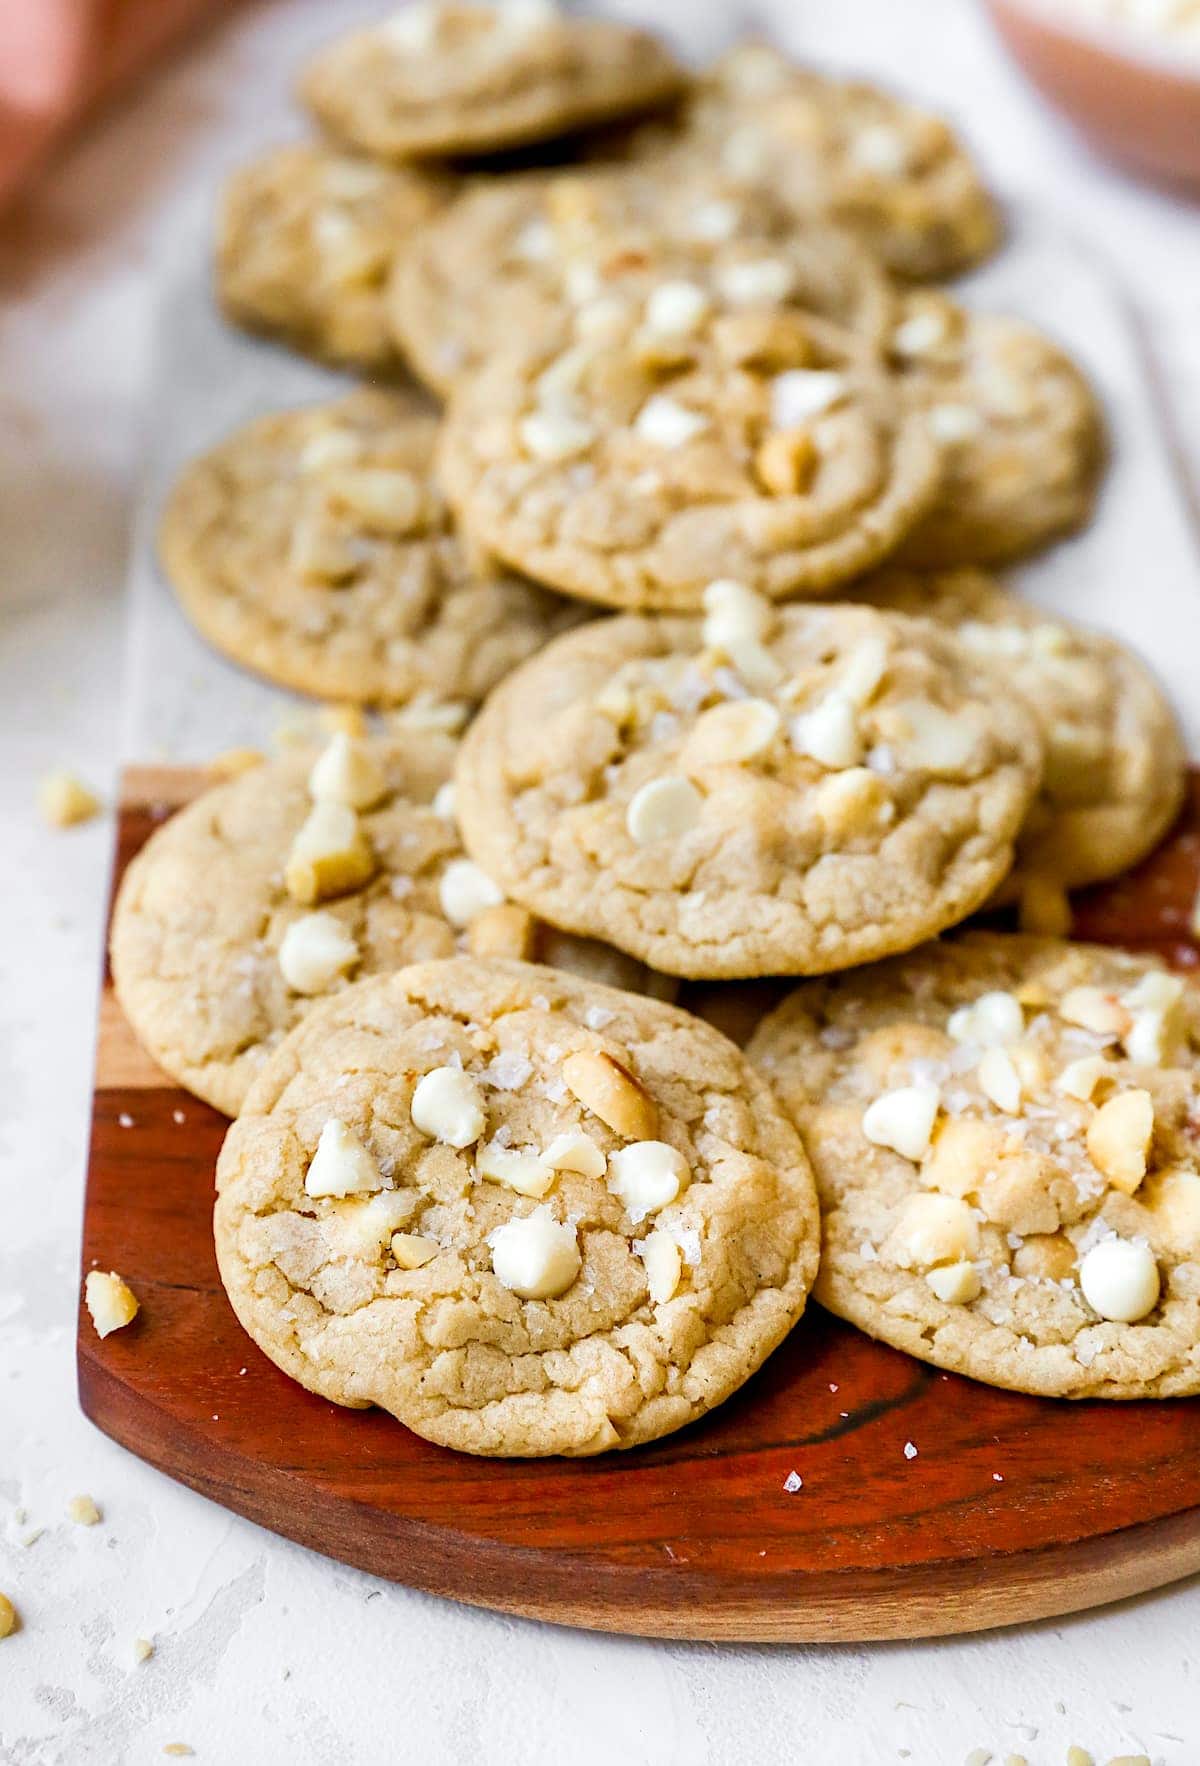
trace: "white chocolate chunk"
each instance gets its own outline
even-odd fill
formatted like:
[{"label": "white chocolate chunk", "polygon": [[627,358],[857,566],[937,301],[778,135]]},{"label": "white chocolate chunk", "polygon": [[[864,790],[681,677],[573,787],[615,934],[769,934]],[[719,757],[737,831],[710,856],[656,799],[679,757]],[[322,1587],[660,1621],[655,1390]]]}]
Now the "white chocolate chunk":
[{"label": "white chocolate chunk", "polygon": [[527,454],[538,460],[554,463],[575,457],[587,451],[594,440],[596,432],[594,425],[559,408],[552,408],[529,413],[521,421],[519,427],[520,441]]},{"label": "white chocolate chunk", "polygon": [[621,1201],[634,1225],[676,1200],[690,1181],[690,1171],[686,1161],[677,1149],[662,1141],[644,1140],[635,1142],[614,1152],[609,1161],[608,1188]]},{"label": "white chocolate chunk", "polygon": [[489,908],[500,905],[504,899],[503,893],[478,865],[468,859],[454,859],[447,864],[439,881],[439,900],[442,911],[451,924],[461,928],[469,926],[472,920]]},{"label": "white chocolate chunk", "polygon": [[357,1134],[338,1118],[329,1118],[323,1126],[316,1150],[305,1177],[305,1192],[312,1197],[341,1197],[383,1190],[384,1181],[376,1160]]},{"label": "white chocolate chunk", "polygon": [[1078,1101],[1085,1102],[1090,1100],[1099,1082],[1109,1072],[1108,1063],[1099,1055],[1081,1057],[1069,1063],[1060,1073],[1055,1083],[1057,1089]]},{"label": "white chocolate chunk", "polygon": [[376,870],[376,860],[362,831],[355,810],[348,805],[319,799],[295,836],[285,866],[285,886],[293,899],[307,905],[357,889],[370,880]]},{"label": "white chocolate chunk", "polygon": [[664,394],[654,394],[645,402],[634,421],[633,428],[638,437],[653,446],[669,449],[678,447],[694,439],[709,428],[708,418]]},{"label": "white chocolate chunk", "polygon": [[983,1048],[1010,1047],[1021,1039],[1024,1033],[1024,1014],[1020,1002],[1009,991],[993,990],[980,995],[976,1000],[952,1013],[947,1023],[948,1034],[956,1041],[976,1044]]},{"label": "white chocolate chunk", "polygon": [[764,259],[729,264],[720,269],[717,275],[717,286],[722,299],[732,305],[775,304],[785,300],[793,289],[795,278],[791,266],[781,259]]},{"label": "white chocolate chunk", "polygon": [[929,700],[912,697],[885,704],[877,715],[880,733],[891,746],[901,766],[930,772],[936,776],[956,776],[968,769],[978,753],[979,739],[975,729],[963,714],[946,711]]},{"label": "white chocolate chunk", "polygon": [[711,708],[699,717],[687,740],[682,759],[689,770],[710,765],[744,762],[761,753],[773,743],[781,726],[781,715],[774,705],[764,699],[753,698],[731,701]]},{"label": "white chocolate chunk", "polygon": [[668,775],[661,778],[649,781],[635,792],[627,806],[626,827],[631,838],[640,846],[663,839],[681,837],[699,821],[703,799],[691,781],[680,775]]},{"label": "white chocolate chunk", "polygon": [[643,1240],[638,1248],[646,1273],[650,1299],[655,1304],[666,1304],[677,1291],[682,1271],[682,1255],[678,1244],[670,1234],[657,1228]]},{"label": "white chocolate chunk", "polygon": [[881,635],[873,635],[860,642],[850,654],[839,675],[838,690],[857,708],[861,709],[871,701],[885,677],[889,663],[888,645]]},{"label": "white chocolate chunk", "polygon": [[553,1171],[567,1170],[592,1178],[603,1178],[607,1168],[607,1158],[603,1151],[591,1137],[581,1131],[567,1131],[555,1137],[543,1151],[542,1159]]},{"label": "white chocolate chunk", "polygon": [[706,614],[703,633],[705,643],[714,648],[720,648],[729,641],[762,640],[768,636],[774,623],[775,613],[770,601],[732,579],[717,579],[708,584],[703,593],[703,603]]},{"label": "white chocolate chunk", "polygon": [[801,429],[808,420],[833,408],[846,397],[849,387],[846,377],[837,371],[809,369],[789,369],[773,378],[770,388],[771,427],[777,430]]},{"label": "white chocolate chunk", "polygon": [[523,1299],[542,1300],[558,1297],[574,1282],[582,1265],[575,1228],[555,1221],[548,1206],[542,1205],[524,1218],[514,1218],[493,1232],[489,1238],[494,1273],[503,1285]]},{"label": "white chocolate chunk", "polygon": [[845,840],[889,822],[895,813],[885,785],[868,767],[851,767],[830,775],[819,782],[812,796],[812,810],[826,833],[832,840]]},{"label": "white chocolate chunk", "polygon": [[940,1093],[934,1085],[920,1084],[893,1089],[882,1094],[867,1107],[862,1118],[863,1133],[872,1143],[889,1149],[912,1161],[919,1161],[929,1148],[933,1129],[940,1107]]},{"label": "white chocolate chunk", "polygon": [[890,344],[893,353],[905,358],[919,358],[928,354],[946,341],[948,330],[948,315],[942,309],[928,309],[913,314],[898,325],[892,333]]},{"label": "white chocolate chunk", "polygon": [[538,1198],[544,1197],[555,1183],[556,1173],[538,1154],[528,1149],[515,1149],[491,1142],[480,1147],[476,1156],[476,1166],[481,1176],[504,1185],[521,1194]]},{"label": "white chocolate chunk", "polygon": [[993,1047],[986,1050],[979,1063],[976,1072],[979,1085],[987,1098],[1001,1110],[1009,1114],[1020,1114],[1022,1090],[1020,1077],[1008,1051],[1000,1047]]},{"label": "white chocolate chunk", "polygon": [[286,983],[294,991],[306,996],[321,993],[359,961],[360,953],[357,942],[343,922],[333,912],[317,911],[305,915],[288,926],[280,945],[278,956],[280,970]]},{"label": "white chocolate chunk", "polygon": [[474,1077],[458,1068],[443,1065],[424,1074],[415,1087],[410,1109],[413,1122],[418,1129],[441,1143],[461,1149],[475,1143],[484,1131],[486,1115],[482,1091]]},{"label": "white chocolate chunk", "polygon": [[1159,1271],[1151,1250],[1144,1244],[1118,1238],[1102,1240],[1085,1255],[1079,1270],[1080,1287],[1090,1306],[1103,1318],[1116,1322],[1133,1323],[1150,1313],[1157,1303],[1160,1291]]},{"label": "white chocolate chunk", "polygon": [[948,446],[960,445],[976,438],[984,427],[981,413],[973,407],[961,403],[943,402],[932,407],[928,413],[927,426],[934,439]]},{"label": "white chocolate chunk", "polygon": [[797,752],[808,756],[827,768],[838,769],[856,766],[862,761],[863,745],[855,705],[838,689],[833,689],[811,708],[792,719],[789,732],[791,743]]},{"label": "white chocolate chunk", "polygon": [[137,1313],[139,1304],[131,1289],[117,1273],[92,1270],[87,1273],[84,1286],[85,1302],[97,1334],[102,1338],[130,1323]]},{"label": "white chocolate chunk", "polygon": [[406,1271],[416,1270],[425,1266],[437,1256],[441,1248],[437,1242],[422,1235],[397,1232],[391,1236],[390,1244],[393,1257],[398,1267]]},{"label": "white chocolate chunk", "polygon": [[328,800],[358,809],[370,808],[388,792],[386,773],[378,757],[367,743],[355,739],[343,731],[337,731],[313,766],[309,779],[309,792],[316,801]]},{"label": "white chocolate chunk", "polygon": [[928,1268],[940,1264],[968,1261],[978,1253],[980,1229],[970,1208],[961,1198],[930,1191],[909,1196],[900,1211],[896,1223],[886,1243],[887,1255],[902,1267]]},{"label": "white chocolate chunk", "polygon": [[1089,1156],[1096,1167],[1113,1186],[1132,1196],[1146,1175],[1154,1124],[1153,1098],[1144,1089],[1130,1089],[1116,1094],[1100,1106],[1090,1122],[1086,1137]]},{"label": "white chocolate chunk", "polygon": [[959,1305],[968,1304],[979,1296],[981,1289],[981,1281],[975,1266],[966,1260],[930,1269],[925,1276],[925,1281],[937,1298],[947,1304]]},{"label": "white chocolate chunk", "polygon": [[689,336],[701,325],[710,308],[709,296],[696,284],[682,280],[671,280],[661,284],[652,291],[646,302],[644,321],[648,329],[656,335],[664,337]]}]

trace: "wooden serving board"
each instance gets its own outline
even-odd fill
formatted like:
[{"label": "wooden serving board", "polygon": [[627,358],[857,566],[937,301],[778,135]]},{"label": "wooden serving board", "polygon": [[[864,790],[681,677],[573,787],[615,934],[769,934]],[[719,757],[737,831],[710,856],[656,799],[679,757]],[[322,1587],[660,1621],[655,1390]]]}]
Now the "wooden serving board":
[{"label": "wooden serving board", "polygon": [[[486,1461],[424,1443],[382,1412],[343,1410],[302,1390],[267,1361],[240,1329],[219,1284],[210,1234],[212,1175],[226,1120],[173,1085],[138,1048],[106,984],[102,1005],[82,1266],[119,1270],[142,1301],[135,1324],[100,1342],[81,1308],[78,1343],[80,1401],[97,1426],[145,1460],[230,1509],[334,1558],[435,1594],[565,1624],[648,1635],[741,1640],[867,1640],[960,1632],[1057,1615],[1138,1593],[1200,1570],[1200,1401],[1073,1403],[1024,1398],[941,1373],[873,1342],[815,1308],[762,1371],[710,1418],[646,1449],[581,1461]],[[1188,928],[1200,878],[1200,774],[1194,775],[1189,809],[1171,840],[1133,876],[1078,900],[1077,935],[1159,950],[1184,967],[1200,960]],[[128,773],[120,815],[117,876],[159,821],[207,781],[195,770],[144,769]]]}]

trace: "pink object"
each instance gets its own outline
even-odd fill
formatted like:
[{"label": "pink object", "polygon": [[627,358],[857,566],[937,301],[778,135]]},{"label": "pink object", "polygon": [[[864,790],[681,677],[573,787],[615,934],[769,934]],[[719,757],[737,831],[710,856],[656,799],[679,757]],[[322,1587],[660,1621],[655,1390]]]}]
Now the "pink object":
[{"label": "pink object", "polygon": [[1138,32],[1045,0],[986,0],[998,32],[1033,83],[1098,149],[1160,180],[1200,190],[1200,59],[1173,45],[1169,33]]},{"label": "pink object", "polygon": [[9,197],[54,143],[95,102],[136,71],[184,29],[204,17],[231,11],[238,0],[0,0],[0,202]]}]

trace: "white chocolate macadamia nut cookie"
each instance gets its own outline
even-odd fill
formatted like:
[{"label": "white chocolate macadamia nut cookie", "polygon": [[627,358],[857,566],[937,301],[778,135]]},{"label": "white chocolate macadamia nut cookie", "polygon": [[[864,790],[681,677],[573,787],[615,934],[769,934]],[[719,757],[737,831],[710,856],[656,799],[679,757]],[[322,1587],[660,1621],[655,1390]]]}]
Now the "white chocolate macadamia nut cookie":
[{"label": "white chocolate macadamia nut cookie", "polygon": [[815,1272],[819,1229],[813,1178],[798,1137],[765,1085],[724,1037],[680,1011],[534,965],[461,959],[419,965],[355,986],[320,1006],[271,1057],[219,1157],[215,1230],[221,1275],[239,1319],[265,1353],[302,1385],[345,1406],[380,1405],[429,1440],[486,1455],[589,1454],[651,1440],[700,1417],[743,1383],[798,1320]]},{"label": "white chocolate macadamia nut cookie", "polygon": [[468,851],[511,897],[560,927],[602,938],[668,973],[703,978],[824,972],[908,948],[979,907],[1003,877],[1039,778],[1042,747],[1027,707],[951,638],[927,623],[854,605],[773,607],[733,581],[710,584],[704,621],[627,616],[592,624],[555,642],[495,691],[464,739],[455,776],[458,813]]},{"label": "white chocolate macadamia nut cookie", "polygon": [[817,1297],[862,1330],[921,1359],[992,1384],[1046,1396],[1132,1398],[1200,1393],[1200,991],[1150,958],[1045,939],[974,934],[924,948],[868,971],[798,988],[760,1026],[746,1052],[792,1114],[814,1163],[823,1212],[823,1250]]},{"label": "white chocolate macadamia nut cookie", "polygon": [[655,334],[650,300],[638,331],[617,342],[580,339],[556,353],[542,349],[496,357],[453,397],[439,442],[438,465],[444,488],[468,534],[507,564],[570,594],[616,607],[698,612],[707,582],[730,577],[772,599],[821,595],[888,556],[938,492],[941,456],[923,415],[901,402],[894,381],[850,332],[797,311],[770,307],[720,312],[701,301],[694,324],[663,337]]},{"label": "white chocolate macadamia nut cookie", "polygon": [[324,129],[365,153],[380,159],[489,153],[566,134],[593,123],[635,114],[673,99],[684,88],[685,75],[663,44],[648,32],[613,20],[566,14],[547,0],[508,0],[499,4],[464,4],[459,0],[415,0],[379,23],[337,39],[319,54],[301,78],[301,96]]}]

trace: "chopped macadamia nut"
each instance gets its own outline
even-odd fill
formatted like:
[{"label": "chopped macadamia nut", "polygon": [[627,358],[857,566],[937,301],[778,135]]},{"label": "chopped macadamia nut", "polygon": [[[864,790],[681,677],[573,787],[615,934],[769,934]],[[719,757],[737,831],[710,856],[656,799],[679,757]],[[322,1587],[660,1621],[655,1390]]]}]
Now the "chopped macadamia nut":
[{"label": "chopped macadamia nut", "polygon": [[1086,1102],[1090,1100],[1097,1086],[1110,1070],[1104,1058],[1098,1055],[1079,1058],[1069,1063],[1060,1073],[1055,1083],[1056,1089],[1079,1101]]},{"label": "chopped macadamia nut", "polygon": [[977,1080],[986,1097],[999,1109],[1009,1114],[1018,1114],[1021,1108],[1022,1090],[1020,1077],[1008,1051],[1000,1047],[993,1047],[986,1050],[979,1063],[976,1073]]},{"label": "chopped macadamia nut", "polygon": [[1126,1034],[1132,1026],[1130,1014],[1114,996],[1095,986],[1081,986],[1069,990],[1063,997],[1058,1008],[1059,1015],[1068,1023],[1076,1025],[1095,1034],[1116,1039]]},{"label": "chopped macadamia nut", "polygon": [[117,1273],[91,1270],[84,1281],[85,1302],[98,1335],[102,1338],[130,1323],[138,1312],[139,1304],[131,1289]]},{"label": "chopped macadamia nut", "polygon": [[477,1142],[484,1131],[486,1115],[482,1091],[472,1076],[458,1068],[443,1066],[434,1069],[422,1076],[414,1090],[411,1107],[412,1120],[418,1129],[441,1143],[461,1149]]},{"label": "chopped macadamia nut", "polygon": [[533,916],[525,909],[511,903],[503,902],[486,908],[472,917],[466,929],[467,945],[473,955],[484,957],[498,957],[527,961],[533,954],[536,926]]},{"label": "chopped macadamia nut", "polygon": [[135,1663],[140,1665],[152,1657],[154,1653],[154,1645],[152,1641],[143,1637],[139,1637],[134,1639],[133,1648],[133,1655]]},{"label": "chopped macadamia nut", "polygon": [[1200,1250],[1200,1175],[1183,1169],[1169,1168],[1153,1175],[1142,1188],[1138,1197],[1139,1202],[1149,1210],[1160,1227],[1176,1245],[1193,1251]]},{"label": "chopped macadamia nut", "polygon": [[906,770],[923,771],[936,776],[958,776],[970,767],[979,747],[978,735],[968,719],[961,713],[951,713],[927,700],[914,698],[894,700],[880,709],[876,719],[879,735],[893,750],[897,760]]},{"label": "chopped macadamia nut", "polygon": [[336,1255],[375,1260],[394,1231],[404,1225],[412,1213],[412,1197],[402,1192],[381,1191],[364,1196],[356,1195],[332,1202],[330,1214],[325,1217],[325,1229]]},{"label": "chopped macadamia nut", "polygon": [[488,909],[499,905],[504,901],[503,893],[487,874],[470,859],[454,859],[446,865],[439,881],[439,900],[443,913],[453,926],[467,928],[476,917]]},{"label": "chopped macadamia nut", "polygon": [[1160,1279],[1156,1262],[1148,1245],[1114,1237],[1096,1244],[1084,1257],[1079,1270],[1080,1287],[1087,1301],[1102,1318],[1124,1323],[1133,1323],[1149,1314],[1158,1302]]},{"label": "chopped macadamia nut", "polygon": [[1115,1094],[1097,1110],[1089,1125],[1086,1136],[1088,1152],[1094,1164],[1113,1186],[1132,1196],[1146,1175],[1154,1124],[1153,1100],[1147,1090],[1133,1089]]},{"label": "chopped macadamia nut", "polygon": [[433,1240],[423,1236],[402,1232],[397,1232],[391,1235],[390,1243],[391,1251],[397,1265],[401,1269],[409,1271],[424,1267],[437,1256],[441,1247]]},{"label": "chopped macadamia nut", "polygon": [[67,1505],[67,1515],[70,1520],[79,1525],[90,1527],[99,1524],[102,1514],[91,1495],[82,1494],[71,1498]]},{"label": "chopped macadamia nut", "polygon": [[774,431],[760,445],[755,455],[754,464],[756,474],[765,489],[779,496],[797,495],[807,488],[817,464],[818,457],[815,443],[810,431],[800,428]]},{"label": "chopped macadamia nut", "polygon": [[366,809],[379,802],[388,789],[385,771],[377,756],[367,744],[339,731],[335,733],[313,766],[309,779],[309,792],[316,801],[326,800],[347,805],[354,809]]},{"label": "chopped macadamia nut", "polygon": [[647,1281],[651,1301],[656,1304],[666,1304],[674,1295],[678,1288],[682,1270],[682,1256],[679,1246],[669,1233],[657,1228],[647,1236],[637,1248],[646,1271]]},{"label": "chopped macadamia nut", "polygon": [[956,1305],[970,1304],[981,1293],[981,1281],[973,1264],[967,1260],[953,1263],[928,1270],[924,1279],[935,1296],[944,1303]]},{"label": "chopped macadamia nut", "polygon": [[491,1142],[479,1148],[476,1158],[476,1168],[481,1176],[504,1185],[521,1194],[537,1198],[544,1197],[555,1183],[556,1171],[546,1164],[539,1154],[529,1149],[514,1149]]},{"label": "chopped macadamia nut", "polygon": [[993,1124],[964,1117],[943,1121],[921,1166],[924,1185],[961,1198],[978,1190],[988,1173],[1005,1155],[1005,1130]]},{"label": "chopped macadamia nut", "polygon": [[98,798],[73,775],[63,770],[46,776],[40,783],[38,789],[38,803],[43,818],[51,827],[64,828],[92,819],[99,813],[102,807]]},{"label": "chopped macadamia nut", "polygon": [[1070,1240],[1059,1234],[1034,1234],[1025,1238],[1023,1243],[1014,1250],[1012,1266],[1014,1275],[1024,1279],[1041,1279],[1055,1281],[1073,1280],[1076,1273],[1077,1253]]},{"label": "chopped macadamia nut", "polygon": [[13,1633],[17,1624],[17,1612],[10,1598],[0,1591],[0,1639],[6,1638]]},{"label": "chopped macadamia nut", "polygon": [[572,1285],[580,1270],[581,1260],[575,1227],[555,1222],[548,1206],[542,1205],[525,1218],[514,1218],[493,1232],[489,1239],[494,1273],[503,1285],[522,1298],[534,1301],[555,1298]]},{"label": "chopped macadamia nut", "polygon": [[914,1161],[920,1160],[929,1149],[933,1128],[940,1106],[940,1096],[937,1088],[929,1085],[913,1085],[894,1089],[881,1095],[868,1106],[862,1117],[862,1130],[868,1140]]},{"label": "chopped macadamia nut", "polygon": [[607,1181],[610,1191],[619,1198],[634,1225],[676,1200],[689,1183],[691,1174],[685,1158],[675,1148],[661,1141],[644,1140],[635,1142],[616,1151],[609,1160]]},{"label": "chopped macadamia nut", "polygon": [[813,813],[830,839],[843,841],[868,831],[891,819],[894,808],[885,785],[869,768],[851,767],[820,780],[811,799]]},{"label": "chopped macadamia nut", "polygon": [[629,1070],[605,1051],[584,1049],[570,1055],[562,1063],[562,1078],[573,1096],[618,1135],[630,1140],[653,1141],[658,1127],[658,1106]]},{"label": "chopped macadamia nut", "polygon": [[376,872],[376,860],[362,831],[355,810],[348,805],[327,800],[319,800],[296,835],[286,862],[284,880],[289,895],[304,906],[361,888]]},{"label": "chopped macadamia nut", "polygon": [[969,1207],[957,1198],[933,1192],[909,1195],[900,1211],[896,1223],[885,1244],[885,1255],[902,1267],[929,1268],[936,1265],[968,1261],[977,1255],[979,1247],[979,1227]]},{"label": "chopped macadamia nut", "polygon": [[316,1149],[305,1178],[305,1192],[312,1197],[341,1197],[378,1191],[384,1187],[384,1180],[374,1157],[354,1131],[338,1118],[330,1118],[323,1126]]},{"label": "chopped macadamia nut", "polygon": [[741,763],[753,758],[771,746],[781,727],[781,715],[774,705],[763,699],[751,698],[732,701],[711,708],[699,717],[689,736],[683,752],[683,764],[690,770],[713,765]]},{"label": "chopped macadamia nut", "polygon": [[567,1131],[555,1137],[543,1151],[542,1159],[553,1170],[568,1170],[593,1178],[603,1178],[607,1168],[607,1159],[602,1149],[587,1135],[580,1131]]},{"label": "chopped macadamia nut", "polygon": [[702,796],[689,779],[679,775],[670,775],[646,782],[631,798],[626,810],[626,828],[631,838],[639,845],[680,837],[691,829],[699,819],[703,802]]},{"label": "chopped macadamia nut", "polygon": [[1020,1002],[1010,993],[996,990],[985,993],[969,1005],[960,1008],[951,1014],[947,1024],[948,1033],[956,1041],[976,1044],[982,1047],[1008,1047],[1020,1040],[1024,1033],[1024,1014]]},{"label": "chopped macadamia nut", "polygon": [[303,995],[313,995],[323,992],[339,977],[356,965],[360,956],[358,944],[344,923],[334,914],[327,911],[316,911],[300,918],[288,926],[280,945],[278,960],[283,978],[291,989]]}]

